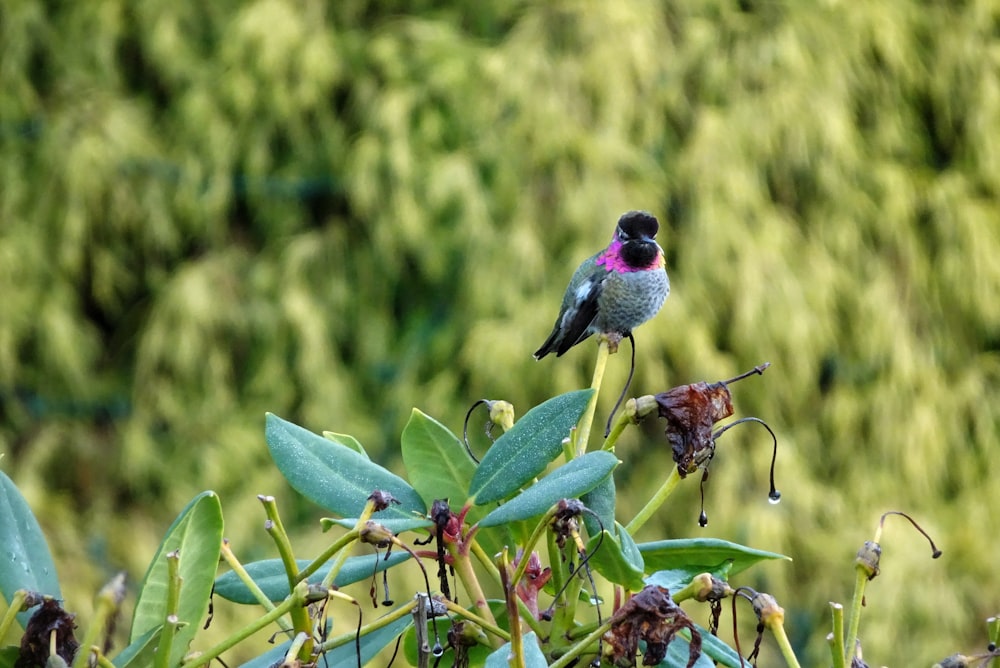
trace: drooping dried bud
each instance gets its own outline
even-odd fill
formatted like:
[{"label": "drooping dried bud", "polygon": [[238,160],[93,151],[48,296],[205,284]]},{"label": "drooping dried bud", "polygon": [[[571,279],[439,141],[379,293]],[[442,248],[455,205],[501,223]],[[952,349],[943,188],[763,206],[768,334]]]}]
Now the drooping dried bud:
[{"label": "drooping dried bud", "polygon": [[388,508],[391,504],[400,505],[401,502],[394,498],[392,494],[386,491],[380,490],[375,490],[369,495],[368,500],[373,502],[374,508],[374,512],[379,512]]},{"label": "drooping dried bud", "polygon": [[75,615],[65,611],[56,599],[46,598],[39,609],[33,613],[27,624],[21,643],[17,664],[26,666],[45,665],[50,655],[50,636],[55,635],[54,649],[56,654],[68,664],[73,661],[79,645],[73,633]]},{"label": "drooping dried bud", "polygon": [[667,420],[666,437],[672,449],[674,460],[682,477],[694,472],[703,461],[710,458],[713,451],[712,427],[717,422],[733,414],[732,395],[725,383],[708,384],[703,382],[675,387],[656,396],[660,416]]}]

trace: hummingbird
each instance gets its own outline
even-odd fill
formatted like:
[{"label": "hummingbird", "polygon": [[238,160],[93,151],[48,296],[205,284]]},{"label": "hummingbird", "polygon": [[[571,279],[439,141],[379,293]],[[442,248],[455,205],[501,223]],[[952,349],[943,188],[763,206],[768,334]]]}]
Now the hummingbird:
[{"label": "hummingbird", "polygon": [[608,337],[610,351],[614,352],[622,338],[629,336],[632,330],[653,317],[661,308],[670,291],[662,247],[654,240],[660,225],[654,216],[645,211],[630,211],[620,216],[610,245],[583,262],[574,273],[567,288],[551,334],[534,354],[536,361],[555,351],[557,357],[594,334],[603,334]]}]

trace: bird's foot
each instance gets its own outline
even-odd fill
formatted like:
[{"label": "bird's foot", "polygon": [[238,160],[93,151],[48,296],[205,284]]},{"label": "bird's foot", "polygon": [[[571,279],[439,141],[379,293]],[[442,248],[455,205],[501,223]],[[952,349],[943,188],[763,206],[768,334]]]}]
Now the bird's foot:
[{"label": "bird's foot", "polygon": [[608,347],[609,354],[617,353],[619,345],[623,338],[622,334],[618,332],[605,332],[602,336]]}]

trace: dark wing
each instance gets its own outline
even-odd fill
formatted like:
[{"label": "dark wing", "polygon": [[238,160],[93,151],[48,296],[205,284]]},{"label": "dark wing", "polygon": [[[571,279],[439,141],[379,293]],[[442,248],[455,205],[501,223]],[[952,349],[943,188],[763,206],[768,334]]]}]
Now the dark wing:
[{"label": "dark wing", "polygon": [[558,358],[572,347],[586,339],[592,334],[590,327],[598,315],[598,299],[603,289],[604,279],[607,275],[606,271],[600,270],[587,278],[577,289],[571,297],[572,301],[563,316],[560,329],[560,335],[552,344]]}]

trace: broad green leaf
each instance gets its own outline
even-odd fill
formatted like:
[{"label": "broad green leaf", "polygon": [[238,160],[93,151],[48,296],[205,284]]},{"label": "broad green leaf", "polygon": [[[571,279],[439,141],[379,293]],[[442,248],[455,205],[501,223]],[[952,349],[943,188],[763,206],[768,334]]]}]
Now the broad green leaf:
[{"label": "broad green leaf", "polygon": [[645,586],[643,579],[643,559],[630,535],[619,523],[615,523],[616,537],[606,530],[590,539],[586,547],[587,553],[591,555],[588,563],[604,577],[611,582],[621,585],[633,591],[639,591]]},{"label": "broad green leaf", "polygon": [[[537,636],[532,632],[523,635],[524,659],[523,665],[527,668],[545,668],[549,665],[538,644]],[[511,644],[508,642],[490,654],[486,659],[485,668],[508,668]]]},{"label": "broad green leaf", "polygon": [[437,499],[446,499],[457,507],[465,501],[467,489],[477,467],[457,437],[443,425],[415,408],[401,435],[401,452],[404,465],[408,473],[408,480],[421,496],[428,507]]},{"label": "broad green leaf", "polygon": [[[0,470],[0,588],[8,605],[17,590],[22,589],[62,599],[55,566],[40,527],[23,496],[7,475]],[[29,610],[16,615],[20,624],[24,629],[33,611]]]},{"label": "broad green leaf", "polygon": [[358,652],[353,640],[328,652],[318,661],[318,665],[341,666],[350,666],[365,665],[370,661],[384,648],[394,641],[402,633],[413,624],[413,617],[410,613],[392,622],[386,626],[361,637],[360,642],[360,663],[358,659]]},{"label": "broad green leaf", "polygon": [[727,560],[733,560],[729,575],[736,575],[762,560],[782,559],[791,560],[788,556],[751,548],[720,539],[708,538],[695,538],[693,539],[671,539],[641,544],[637,546],[644,558],[647,572],[652,572],[680,568],[699,568],[698,572],[711,571]]},{"label": "broad green leaf", "polygon": [[[702,641],[702,657],[706,655],[710,657],[718,664],[727,668],[745,668],[747,664],[741,660],[739,654],[732,648],[717,637],[713,635],[706,629],[696,624],[696,628],[701,635]],[[709,663],[705,665],[711,667],[712,663]]]},{"label": "broad green leaf", "polygon": [[489,527],[538,516],[544,513],[558,501],[567,498],[575,498],[592,489],[610,474],[618,463],[617,457],[613,453],[602,451],[593,451],[585,454],[560,467],[506,503],[495,509],[479,522],[480,526]]},{"label": "broad green leaf", "polygon": [[[388,569],[410,558],[409,552],[398,551],[390,554],[388,560],[381,555],[373,555],[348,557],[334,580],[335,585],[340,587],[369,578],[375,573]],[[246,570],[270,601],[277,603],[285,599],[289,594],[288,578],[281,559],[269,559],[244,565]],[[215,593],[224,598],[239,604],[256,604],[257,600],[234,571],[228,571],[217,578],[215,582]],[[308,583],[320,583],[330,570],[331,562],[317,571],[308,578]],[[299,570],[311,564],[309,560],[297,560]]]},{"label": "broad green leaf", "polygon": [[359,441],[352,436],[329,431],[325,431],[321,434],[328,440],[343,445],[360,454],[367,459],[371,459],[365,449]]},{"label": "broad green leaf", "polygon": [[179,574],[182,579],[177,614],[182,625],[176,632],[171,651],[171,664],[177,664],[186,652],[192,639],[201,626],[201,620],[206,613],[220,556],[223,533],[223,519],[219,497],[213,492],[207,490],[193,499],[174,521],[149,566],[136,602],[129,642],[134,643],[142,636],[163,624],[166,617],[168,567],[165,555],[176,550],[179,554]]},{"label": "broad green leaf", "polygon": [[132,642],[119,653],[112,662],[116,668],[144,668],[152,665],[162,629],[162,625],[149,630],[139,638]]},{"label": "broad green leaf", "polygon": [[[381,517],[385,511],[381,513],[377,513],[373,516],[373,520],[395,534],[404,532],[433,526],[433,522],[425,517],[415,516],[407,518],[385,519]],[[320,522],[322,527],[323,531],[327,531],[334,526],[338,526],[349,529],[353,529],[357,524],[359,518],[321,518]]]},{"label": "broad green leaf", "polygon": [[600,523],[589,513],[585,514],[583,519],[589,535],[593,536],[600,532],[602,527],[610,527],[614,525],[616,505],[616,489],[614,476],[610,475],[580,498],[587,508],[591,511],[600,519]]},{"label": "broad green leaf", "polygon": [[266,652],[248,661],[241,664],[239,668],[271,668],[274,666],[280,666],[291,645],[290,640],[271,648]]},{"label": "broad green leaf", "polygon": [[[668,646],[666,656],[658,665],[661,668],[686,668],[690,657],[690,645],[688,639],[678,634],[671,641]],[[715,663],[710,657],[705,650],[704,639],[704,631],[702,637],[703,643],[702,650],[692,668],[714,668]]]},{"label": "broad green leaf", "polygon": [[469,494],[478,506],[506,498],[544,470],[546,466],[562,452],[562,442],[579,419],[593,394],[593,388],[571,392],[555,397],[532,409],[514,424],[513,428],[501,436],[488,451],[477,469],[470,485]]},{"label": "broad green leaf", "polygon": [[647,584],[654,584],[668,589],[672,595],[689,584],[696,576],[706,572],[727,582],[732,564],[731,560],[727,560],[709,569],[701,567],[686,567],[656,571],[644,579]]},{"label": "broad green leaf", "polygon": [[418,494],[406,481],[369,460],[349,447],[323,438],[299,426],[268,413],[266,419],[266,440],[275,463],[293,488],[317,504],[343,517],[355,517],[360,515],[371,493],[376,490],[388,492],[401,504],[391,506],[380,513],[378,517],[411,519],[411,511],[426,514],[426,507]]}]

